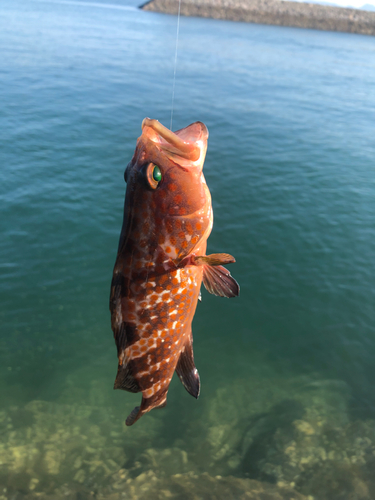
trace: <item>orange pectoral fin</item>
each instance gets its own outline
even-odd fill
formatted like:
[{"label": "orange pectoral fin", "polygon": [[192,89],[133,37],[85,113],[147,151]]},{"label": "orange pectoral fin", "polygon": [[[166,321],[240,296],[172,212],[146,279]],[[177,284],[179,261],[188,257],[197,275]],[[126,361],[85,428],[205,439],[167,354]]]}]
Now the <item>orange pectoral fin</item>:
[{"label": "orange pectoral fin", "polygon": [[213,266],[205,264],[203,267],[203,282],[205,287],[210,293],[218,296],[230,298],[235,297],[239,295],[240,287],[236,280],[232,277],[230,273],[224,266],[218,265]]},{"label": "orange pectoral fin", "polygon": [[229,254],[223,253],[220,253],[216,254],[211,254],[207,256],[194,256],[194,264],[197,265],[203,265],[216,266],[224,264],[234,263],[236,262],[234,257]]}]

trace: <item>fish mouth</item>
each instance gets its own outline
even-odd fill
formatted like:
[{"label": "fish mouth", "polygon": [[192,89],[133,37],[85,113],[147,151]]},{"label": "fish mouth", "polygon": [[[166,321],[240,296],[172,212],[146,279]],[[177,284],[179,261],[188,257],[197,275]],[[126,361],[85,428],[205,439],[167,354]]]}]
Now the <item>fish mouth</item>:
[{"label": "fish mouth", "polygon": [[142,132],[147,134],[152,141],[159,143],[159,146],[171,157],[178,157],[178,163],[182,164],[187,163],[182,166],[203,166],[207,145],[208,131],[205,125],[201,122],[196,122],[183,129],[174,132],[168,129],[157,120],[148,118],[145,118],[142,123]]}]

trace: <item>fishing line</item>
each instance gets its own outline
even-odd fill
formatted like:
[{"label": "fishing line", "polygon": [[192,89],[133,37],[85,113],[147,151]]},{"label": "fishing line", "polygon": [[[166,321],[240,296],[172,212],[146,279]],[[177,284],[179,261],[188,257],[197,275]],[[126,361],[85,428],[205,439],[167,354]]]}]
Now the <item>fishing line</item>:
[{"label": "fishing line", "polygon": [[178,11],[177,25],[176,42],[175,54],[174,69],[173,83],[172,94],[171,118],[170,123],[170,130],[172,130],[173,113],[174,107],[175,84],[176,76],[176,68],[177,62],[178,46],[179,32],[180,18],[180,14],[181,0],[179,0]]}]

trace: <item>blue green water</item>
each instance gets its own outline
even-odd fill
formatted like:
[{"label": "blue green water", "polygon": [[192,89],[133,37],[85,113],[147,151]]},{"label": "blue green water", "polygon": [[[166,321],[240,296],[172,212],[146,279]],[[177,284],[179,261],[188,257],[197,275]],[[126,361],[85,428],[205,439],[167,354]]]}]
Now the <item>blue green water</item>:
[{"label": "blue green water", "polygon": [[[231,253],[237,260],[230,270],[242,286],[240,299],[226,300],[204,294],[193,324],[195,358],[202,382],[201,398],[195,402],[176,380],[171,384],[167,408],[141,418],[133,430],[119,430],[118,445],[126,450],[126,457],[117,461],[126,470],[133,470],[138,457],[149,447],[162,453],[174,446],[194,456],[211,429],[220,427],[220,411],[213,411],[221,389],[232,395],[226,403],[235,420],[245,393],[250,399],[240,419],[255,407],[261,412],[285,390],[293,400],[293,380],[304,395],[304,386],[345,387],[345,409],[338,405],[346,424],[375,420],[375,307],[375,38],[362,36],[181,17],[178,51],[173,129],[181,128],[196,120],[204,121],[211,133],[204,171],[212,195],[215,220],[208,251]],[[106,422],[106,432],[119,425],[141,396],[112,390],[117,364],[108,308],[109,289],[121,224],[125,185],[122,174],[133,153],[143,117],[150,116],[169,126],[170,121],[176,35],[176,17],[139,11],[131,2],[3,0],[0,7],[0,130],[1,272],[0,295],[0,410],[24,415],[24,408],[36,403],[102,408],[115,413]],[[18,474],[29,474],[21,493],[27,495],[29,480],[37,477],[39,493],[66,483],[90,489],[93,483],[69,473],[68,465],[62,481],[56,471],[16,467],[9,457],[0,462],[0,483],[13,494],[19,486],[8,479]],[[249,453],[242,451],[241,465],[214,466],[210,460],[191,459],[197,471],[277,482],[276,476],[259,472],[261,465],[247,467]],[[298,491],[318,499],[324,496],[293,480]],[[9,446],[22,446],[22,435],[5,437]],[[186,472],[166,465],[163,474]],[[259,380],[262,385],[252,400],[252,392]],[[286,380],[283,390],[275,383]],[[29,426],[25,416],[21,425]]]}]

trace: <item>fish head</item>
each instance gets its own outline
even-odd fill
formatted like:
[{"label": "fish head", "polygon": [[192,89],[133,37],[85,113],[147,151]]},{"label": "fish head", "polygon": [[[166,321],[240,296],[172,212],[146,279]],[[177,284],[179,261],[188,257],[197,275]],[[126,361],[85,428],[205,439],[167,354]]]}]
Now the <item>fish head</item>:
[{"label": "fish head", "polygon": [[146,118],[142,124],[142,134],[138,139],[135,153],[125,172],[127,187],[125,210],[128,222],[128,233],[131,229],[129,221],[142,246],[161,246],[172,259],[181,259],[194,249],[202,239],[206,240],[212,228],[212,218],[211,197],[202,171],[207,148],[208,130],[202,122],[196,122],[176,132],[172,132],[157,121]]},{"label": "fish head", "polygon": [[125,175],[129,191],[137,190],[141,198],[145,198],[155,208],[159,210],[165,215],[175,216],[192,214],[201,208],[207,201],[206,185],[202,171],[206,153],[208,133],[206,126],[200,122],[196,122],[176,132],[170,131],[157,121],[146,118],[142,124],[142,135],[138,138],[136,150],[132,160],[127,167]]}]

